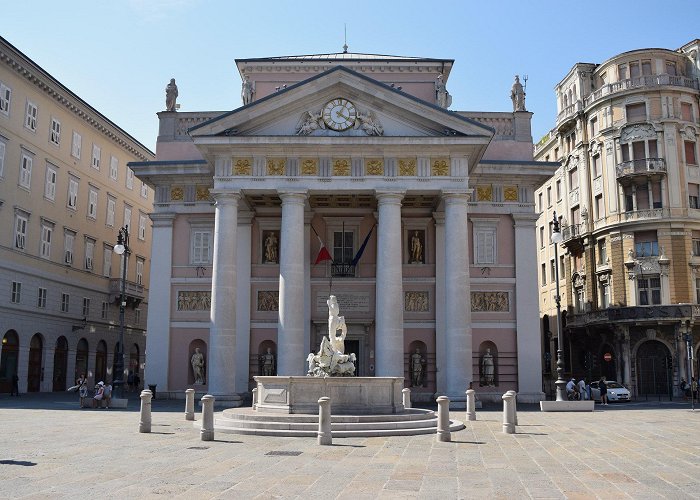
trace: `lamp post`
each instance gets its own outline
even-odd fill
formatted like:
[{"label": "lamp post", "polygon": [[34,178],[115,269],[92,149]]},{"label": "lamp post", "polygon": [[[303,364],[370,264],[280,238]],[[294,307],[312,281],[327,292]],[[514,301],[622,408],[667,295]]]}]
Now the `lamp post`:
[{"label": "lamp post", "polygon": [[124,383],[125,351],[124,348],[124,333],[126,296],[127,258],[130,251],[128,245],[129,232],[127,225],[119,229],[117,243],[113,249],[116,254],[121,255],[122,263],[121,289],[120,296],[120,320],[119,351],[117,354],[117,362],[114,376],[113,385],[119,388],[119,395],[122,399],[124,395],[123,387]]},{"label": "lamp post", "polygon": [[688,372],[690,377],[691,391],[691,407],[694,412],[694,396],[695,396],[692,384],[694,377],[694,366],[692,341],[692,337],[690,325],[690,320],[686,320],[686,332],[684,336],[684,339],[686,343],[687,356]]},{"label": "lamp post", "polygon": [[555,281],[556,293],[555,298],[557,313],[557,379],[555,383],[556,387],[556,401],[567,401],[565,390],[566,382],[563,378],[564,365],[563,356],[563,346],[561,320],[561,302],[559,282],[559,271],[558,246],[563,240],[561,232],[560,224],[556,216],[556,210],[553,215],[551,240],[554,245],[555,267]]}]

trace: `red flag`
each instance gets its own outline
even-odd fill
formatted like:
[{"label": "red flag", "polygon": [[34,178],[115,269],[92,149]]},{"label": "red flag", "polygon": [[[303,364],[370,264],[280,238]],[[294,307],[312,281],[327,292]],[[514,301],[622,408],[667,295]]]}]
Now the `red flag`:
[{"label": "red flag", "polygon": [[317,235],[320,245],[320,249],[317,257],[314,263],[314,265],[327,260],[333,260],[332,257],[326,248],[321,239],[320,236]]}]

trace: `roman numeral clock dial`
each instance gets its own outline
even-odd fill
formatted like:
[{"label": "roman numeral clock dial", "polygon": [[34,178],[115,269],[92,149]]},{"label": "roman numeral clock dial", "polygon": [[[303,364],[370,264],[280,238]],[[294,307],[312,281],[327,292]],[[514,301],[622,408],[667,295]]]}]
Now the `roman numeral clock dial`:
[{"label": "roman numeral clock dial", "polygon": [[323,119],[325,124],[330,130],[341,131],[347,130],[354,126],[356,120],[357,112],[353,103],[346,99],[342,98],[337,98],[328,102],[323,108]]}]

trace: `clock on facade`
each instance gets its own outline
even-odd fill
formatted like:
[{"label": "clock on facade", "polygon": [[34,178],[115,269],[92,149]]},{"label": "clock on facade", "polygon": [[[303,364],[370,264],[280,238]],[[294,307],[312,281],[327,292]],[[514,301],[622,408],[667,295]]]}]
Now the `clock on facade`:
[{"label": "clock on facade", "polygon": [[327,103],[323,108],[323,119],[326,126],[331,129],[337,131],[343,131],[351,128],[355,124],[357,113],[356,109],[353,103],[346,99],[342,98],[335,98]]}]

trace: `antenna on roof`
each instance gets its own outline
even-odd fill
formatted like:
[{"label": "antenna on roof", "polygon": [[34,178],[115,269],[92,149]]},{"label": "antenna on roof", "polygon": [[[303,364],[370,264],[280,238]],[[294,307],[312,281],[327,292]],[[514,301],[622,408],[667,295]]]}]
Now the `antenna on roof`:
[{"label": "antenna on roof", "polygon": [[348,49],[347,40],[347,25],[348,24],[344,23],[344,42],[345,42],[343,46],[343,53],[347,53]]}]

